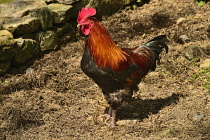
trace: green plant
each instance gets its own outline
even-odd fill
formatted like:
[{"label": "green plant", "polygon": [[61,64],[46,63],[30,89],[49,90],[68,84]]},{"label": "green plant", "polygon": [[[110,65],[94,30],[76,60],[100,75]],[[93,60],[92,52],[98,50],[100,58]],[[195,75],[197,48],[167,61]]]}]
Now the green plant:
[{"label": "green plant", "polygon": [[206,68],[202,69],[195,74],[193,76],[194,79],[202,83],[202,84],[206,89],[210,90],[210,68]]},{"label": "green plant", "polygon": [[15,0],[0,0],[0,4],[1,4],[14,1]]},{"label": "green plant", "polygon": [[197,5],[200,7],[204,5],[205,3],[205,1],[196,1]]}]

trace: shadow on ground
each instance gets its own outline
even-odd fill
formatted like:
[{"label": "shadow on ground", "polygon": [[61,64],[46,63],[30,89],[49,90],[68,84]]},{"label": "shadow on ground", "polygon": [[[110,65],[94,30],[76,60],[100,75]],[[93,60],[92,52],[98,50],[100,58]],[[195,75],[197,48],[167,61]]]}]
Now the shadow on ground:
[{"label": "shadow on ground", "polygon": [[124,106],[119,109],[117,114],[118,118],[122,120],[131,119],[137,119],[142,120],[146,118],[148,118],[148,116],[152,114],[156,114],[163,108],[167,106],[169,106],[173,104],[176,104],[177,100],[178,102],[180,97],[184,97],[184,95],[182,95],[174,94],[174,93],[170,96],[165,98],[155,99],[144,99],[146,100],[139,99],[135,99],[130,103]]}]

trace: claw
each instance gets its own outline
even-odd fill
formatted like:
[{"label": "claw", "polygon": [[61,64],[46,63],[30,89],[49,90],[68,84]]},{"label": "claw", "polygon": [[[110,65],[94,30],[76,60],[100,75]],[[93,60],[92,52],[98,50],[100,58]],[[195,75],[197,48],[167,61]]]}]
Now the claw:
[{"label": "claw", "polygon": [[100,115],[100,117],[105,117],[105,122],[106,124],[108,120],[109,121],[111,117],[109,114],[103,114],[105,115]]},{"label": "claw", "polygon": [[110,127],[114,127],[115,125],[115,124],[116,110],[115,110],[110,107],[108,113],[108,114],[101,115],[101,117],[105,117],[105,121],[104,122]]},{"label": "claw", "polygon": [[110,119],[109,117],[110,123],[108,123],[106,122],[107,125],[112,128],[115,127],[115,118],[114,117],[110,117]]}]

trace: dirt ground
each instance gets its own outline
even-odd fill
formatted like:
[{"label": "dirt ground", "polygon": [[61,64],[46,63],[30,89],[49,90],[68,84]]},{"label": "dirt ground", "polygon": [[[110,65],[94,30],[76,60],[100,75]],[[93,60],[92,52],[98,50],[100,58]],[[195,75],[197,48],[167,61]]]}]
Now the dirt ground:
[{"label": "dirt ground", "polygon": [[[0,78],[0,139],[13,140],[18,139],[65,139],[133,139],[156,140],[168,139],[171,140],[185,139],[192,140],[206,140],[210,138],[210,68],[199,68],[200,64],[206,59],[210,57],[210,43],[207,31],[210,25],[210,4],[209,2],[200,7],[192,0],[175,0],[171,1],[165,0],[151,0],[149,4],[144,5],[135,10],[123,10],[109,17],[104,17],[102,22],[109,31],[115,42],[121,47],[135,47],[158,35],[166,34],[170,41],[168,54],[163,53],[161,63],[158,67],[155,72],[151,72],[139,85],[140,91],[134,94],[133,100],[129,104],[122,106],[117,114],[117,126],[111,129],[106,126],[100,116],[108,106],[99,87],[80,70],[80,62],[84,47],[84,36],[80,36],[76,42],[71,42],[65,45],[59,50],[46,54],[41,58],[35,60],[29,64],[29,67],[15,68],[8,74]],[[199,46],[203,52],[195,58],[190,61],[186,59],[182,52],[187,46]],[[191,40],[186,43],[182,43],[179,38],[180,35],[187,35]],[[14,75],[14,71],[20,71]]]}]

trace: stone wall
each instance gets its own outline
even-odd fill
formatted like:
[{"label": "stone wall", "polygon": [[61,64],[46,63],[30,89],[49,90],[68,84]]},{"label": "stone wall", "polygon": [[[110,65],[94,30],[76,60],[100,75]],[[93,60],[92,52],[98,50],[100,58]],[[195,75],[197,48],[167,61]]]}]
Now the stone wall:
[{"label": "stone wall", "polygon": [[134,0],[124,0],[120,1],[116,0],[38,0],[17,0],[10,3],[0,4],[0,75],[4,74],[13,66],[20,65],[24,64],[32,58],[50,51],[53,50],[59,49],[64,40],[62,39],[64,38],[68,41],[77,39],[76,32],[77,28],[75,27],[76,23],[76,18],[79,10],[83,7],[90,5],[95,8],[96,8],[98,12],[97,15],[108,15],[112,14],[124,6],[128,4]]}]

